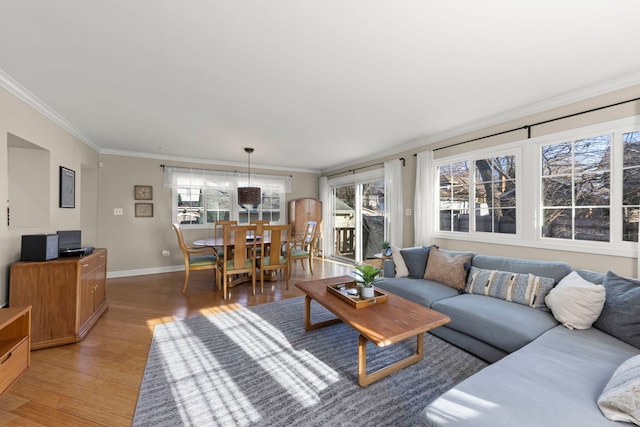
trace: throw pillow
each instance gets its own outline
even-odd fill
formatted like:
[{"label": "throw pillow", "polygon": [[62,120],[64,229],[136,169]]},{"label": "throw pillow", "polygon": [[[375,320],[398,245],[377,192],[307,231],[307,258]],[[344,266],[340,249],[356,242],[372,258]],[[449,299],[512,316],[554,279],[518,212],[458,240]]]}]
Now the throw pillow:
[{"label": "throw pillow", "polygon": [[465,290],[468,293],[490,296],[539,309],[545,311],[549,311],[544,301],[547,295],[555,284],[555,280],[551,278],[542,277],[531,274],[506,272],[494,270],[479,269],[471,266]]},{"label": "throw pillow", "polygon": [[633,423],[640,426],[640,397],[638,393],[640,389],[640,355],[629,358],[617,368],[598,399],[598,405],[601,411],[607,419],[614,421],[619,421]]},{"label": "throw pillow", "polygon": [[570,329],[589,329],[601,314],[605,301],[606,294],[604,286],[594,284],[582,278],[576,271],[572,271],[569,275],[565,276],[549,293],[545,298],[546,305],[550,308],[553,315],[556,319],[566,327]]},{"label": "throw pillow", "polygon": [[427,260],[429,253],[429,248],[419,247],[415,247],[417,248],[403,249],[400,252],[408,270],[408,277],[416,279],[418,278],[422,278],[424,273]]},{"label": "throw pillow", "polygon": [[442,252],[438,247],[434,246],[430,249],[426,268],[424,274],[424,279],[435,281],[456,289],[460,290],[464,289],[467,275],[472,255],[471,254],[457,255],[453,255]]},{"label": "throw pillow", "polygon": [[617,275],[609,270],[606,275],[603,284],[606,290],[606,297],[604,307],[600,316],[594,324],[595,327],[621,340],[640,349],[640,281],[622,277]]},{"label": "throw pillow", "polygon": [[407,277],[409,274],[409,272],[403,257],[400,252],[400,248],[392,246],[392,259],[394,263],[395,267],[395,277]]}]

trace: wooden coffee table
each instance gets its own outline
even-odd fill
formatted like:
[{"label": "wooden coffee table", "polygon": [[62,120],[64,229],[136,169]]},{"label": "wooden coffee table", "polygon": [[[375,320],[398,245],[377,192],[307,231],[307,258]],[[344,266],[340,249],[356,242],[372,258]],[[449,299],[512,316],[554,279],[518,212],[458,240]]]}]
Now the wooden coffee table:
[{"label": "wooden coffee table", "polygon": [[[443,314],[386,291],[389,301],[367,307],[358,309],[328,292],[326,286],[354,282],[353,276],[341,276],[337,277],[315,280],[298,283],[295,286],[305,293],[305,307],[304,324],[305,330],[312,330],[342,321],[360,333],[358,341],[358,384],[364,387],[401,369],[422,360],[424,354],[423,347],[424,333],[432,329],[450,322],[450,318]],[[415,353],[388,366],[368,374],[366,366],[366,345],[369,340],[380,348],[412,337],[416,337],[417,343]],[[310,309],[312,299],[334,314],[336,318],[312,324]]]}]

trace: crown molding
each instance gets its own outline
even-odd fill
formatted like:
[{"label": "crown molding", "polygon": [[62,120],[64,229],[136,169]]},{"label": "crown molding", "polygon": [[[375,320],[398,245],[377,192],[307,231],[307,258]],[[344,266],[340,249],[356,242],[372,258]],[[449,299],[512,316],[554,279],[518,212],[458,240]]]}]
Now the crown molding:
[{"label": "crown molding", "polygon": [[99,153],[101,148],[92,142],[90,138],[41,100],[21,85],[4,71],[0,69],[0,86],[4,88],[9,92],[60,127]]},{"label": "crown molding", "polygon": [[[640,84],[640,72],[628,75],[579,90],[568,93],[537,103],[496,115],[450,130],[400,143],[391,149],[364,157],[356,162],[360,164],[400,154],[413,150],[423,150],[435,143],[485,129],[515,120],[520,119],[554,109],[590,99],[595,97],[604,95]],[[320,174],[325,175],[351,167],[356,163],[348,162],[322,170]]]},{"label": "crown molding", "polygon": [[[238,162],[232,162],[220,160],[188,157],[137,152],[121,150],[102,149],[100,154],[142,158],[160,160],[168,162],[181,162],[213,165],[235,167],[242,168],[242,171],[246,170],[246,163]],[[269,170],[281,172],[295,172],[321,174],[319,170],[298,168],[294,168],[287,166],[278,166],[259,164],[252,162],[250,167],[265,170]]]}]

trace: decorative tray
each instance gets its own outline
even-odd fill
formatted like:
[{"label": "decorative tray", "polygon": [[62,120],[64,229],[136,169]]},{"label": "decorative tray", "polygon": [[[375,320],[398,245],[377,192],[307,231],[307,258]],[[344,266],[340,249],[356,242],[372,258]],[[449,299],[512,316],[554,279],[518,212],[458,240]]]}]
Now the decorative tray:
[{"label": "decorative tray", "polygon": [[377,288],[374,288],[374,297],[363,299],[358,293],[354,294],[349,293],[349,290],[354,289],[357,291],[356,281],[339,284],[327,285],[327,291],[331,294],[341,299],[357,309],[363,308],[386,302],[388,298],[387,294]]}]

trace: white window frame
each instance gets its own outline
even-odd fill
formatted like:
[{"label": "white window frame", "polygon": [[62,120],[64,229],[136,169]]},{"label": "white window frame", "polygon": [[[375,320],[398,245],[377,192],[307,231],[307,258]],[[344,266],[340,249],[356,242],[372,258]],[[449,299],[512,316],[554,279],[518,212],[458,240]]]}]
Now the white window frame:
[{"label": "white window frame", "polygon": [[[179,176],[194,173],[202,174],[204,181],[203,189],[207,188],[206,181],[228,183],[231,199],[230,212],[229,217],[233,220],[239,220],[240,214],[243,209],[237,204],[237,187],[248,185],[246,174],[239,174],[235,172],[231,172],[191,168],[185,168],[165,166],[165,172],[164,187],[168,187],[172,189],[172,208],[171,219],[174,223],[178,214],[178,195],[176,182]],[[275,224],[286,224],[286,193],[291,192],[291,176],[284,176],[253,174],[251,176],[251,186],[255,186],[260,187],[267,186],[271,187],[275,186],[280,188],[279,195],[280,212],[279,219]],[[182,224],[181,227],[188,229],[202,229],[211,227],[212,223],[206,221],[206,213],[205,218],[202,224]],[[262,203],[258,207],[260,218],[262,218]]]},{"label": "white window frame", "polygon": [[[509,243],[521,238],[522,229],[521,225],[522,217],[522,199],[521,192],[522,172],[521,149],[520,144],[506,144],[498,148],[494,147],[436,159],[433,160],[434,190],[434,237],[447,239],[476,241],[480,242],[487,241]],[[515,234],[481,231],[475,231],[475,188],[476,182],[475,161],[504,156],[514,156],[516,167],[516,173],[515,177],[516,187],[516,230]],[[439,229],[440,214],[439,195],[440,178],[438,172],[438,168],[444,165],[468,160],[470,166],[469,187],[469,231],[444,231]]]},{"label": "white window frame", "polygon": [[[622,241],[622,134],[640,130],[640,115],[578,128],[465,153],[434,159],[432,171],[434,178],[434,199],[433,208],[434,218],[439,218],[439,178],[437,174],[437,167],[444,164],[466,160],[473,161],[477,159],[512,154],[516,154],[516,184],[517,188],[516,213],[516,235],[471,231],[467,232],[451,231],[440,231],[438,221],[434,221],[434,234],[436,238],[511,245],[536,248],[637,258],[638,242]],[[610,227],[610,242],[561,239],[542,237],[542,187],[541,183],[542,169],[541,148],[545,145],[579,140],[604,134],[612,134],[611,148]]]},{"label": "white window frame", "polygon": [[[622,167],[623,163],[622,152],[622,134],[640,130],[640,116],[611,121],[535,138],[531,140],[536,150],[535,154],[537,171],[536,192],[538,202],[536,208],[539,219],[536,223],[536,237],[535,242],[537,247],[561,250],[629,257],[637,257],[638,242],[622,241]],[[611,134],[610,187],[610,242],[604,242],[581,240],[561,239],[542,237],[542,186],[541,181],[542,161],[541,154],[542,146],[551,144],[584,139],[604,134]]]},{"label": "white window frame", "polygon": [[[362,185],[375,181],[384,181],[384,169],[382,168],[372,170],[334,178],[328,180],[327,184],[331,190],[330,189],[332,195],[336,187],[351,185],[355,185],[357,189]],[[355,235],[356,242],[361,242],[362,236],[362,221],[360,216],[356,214]],[[362,258],[361,244],[357,244],[355,247],[355,260],[361,260]],[[355,201],[356,207],[361,207],[362,203],[360,191],[356,191],[356,199]],[[335,226],[332,215],[330,219],[330,228],[333,232]],[[335,242],[332,242],[331,248],[335,247]],[[331,255],[341,258],[334,254],[332,249]],[[386,222],[385,224],[385,236],[386,234]]]}]

